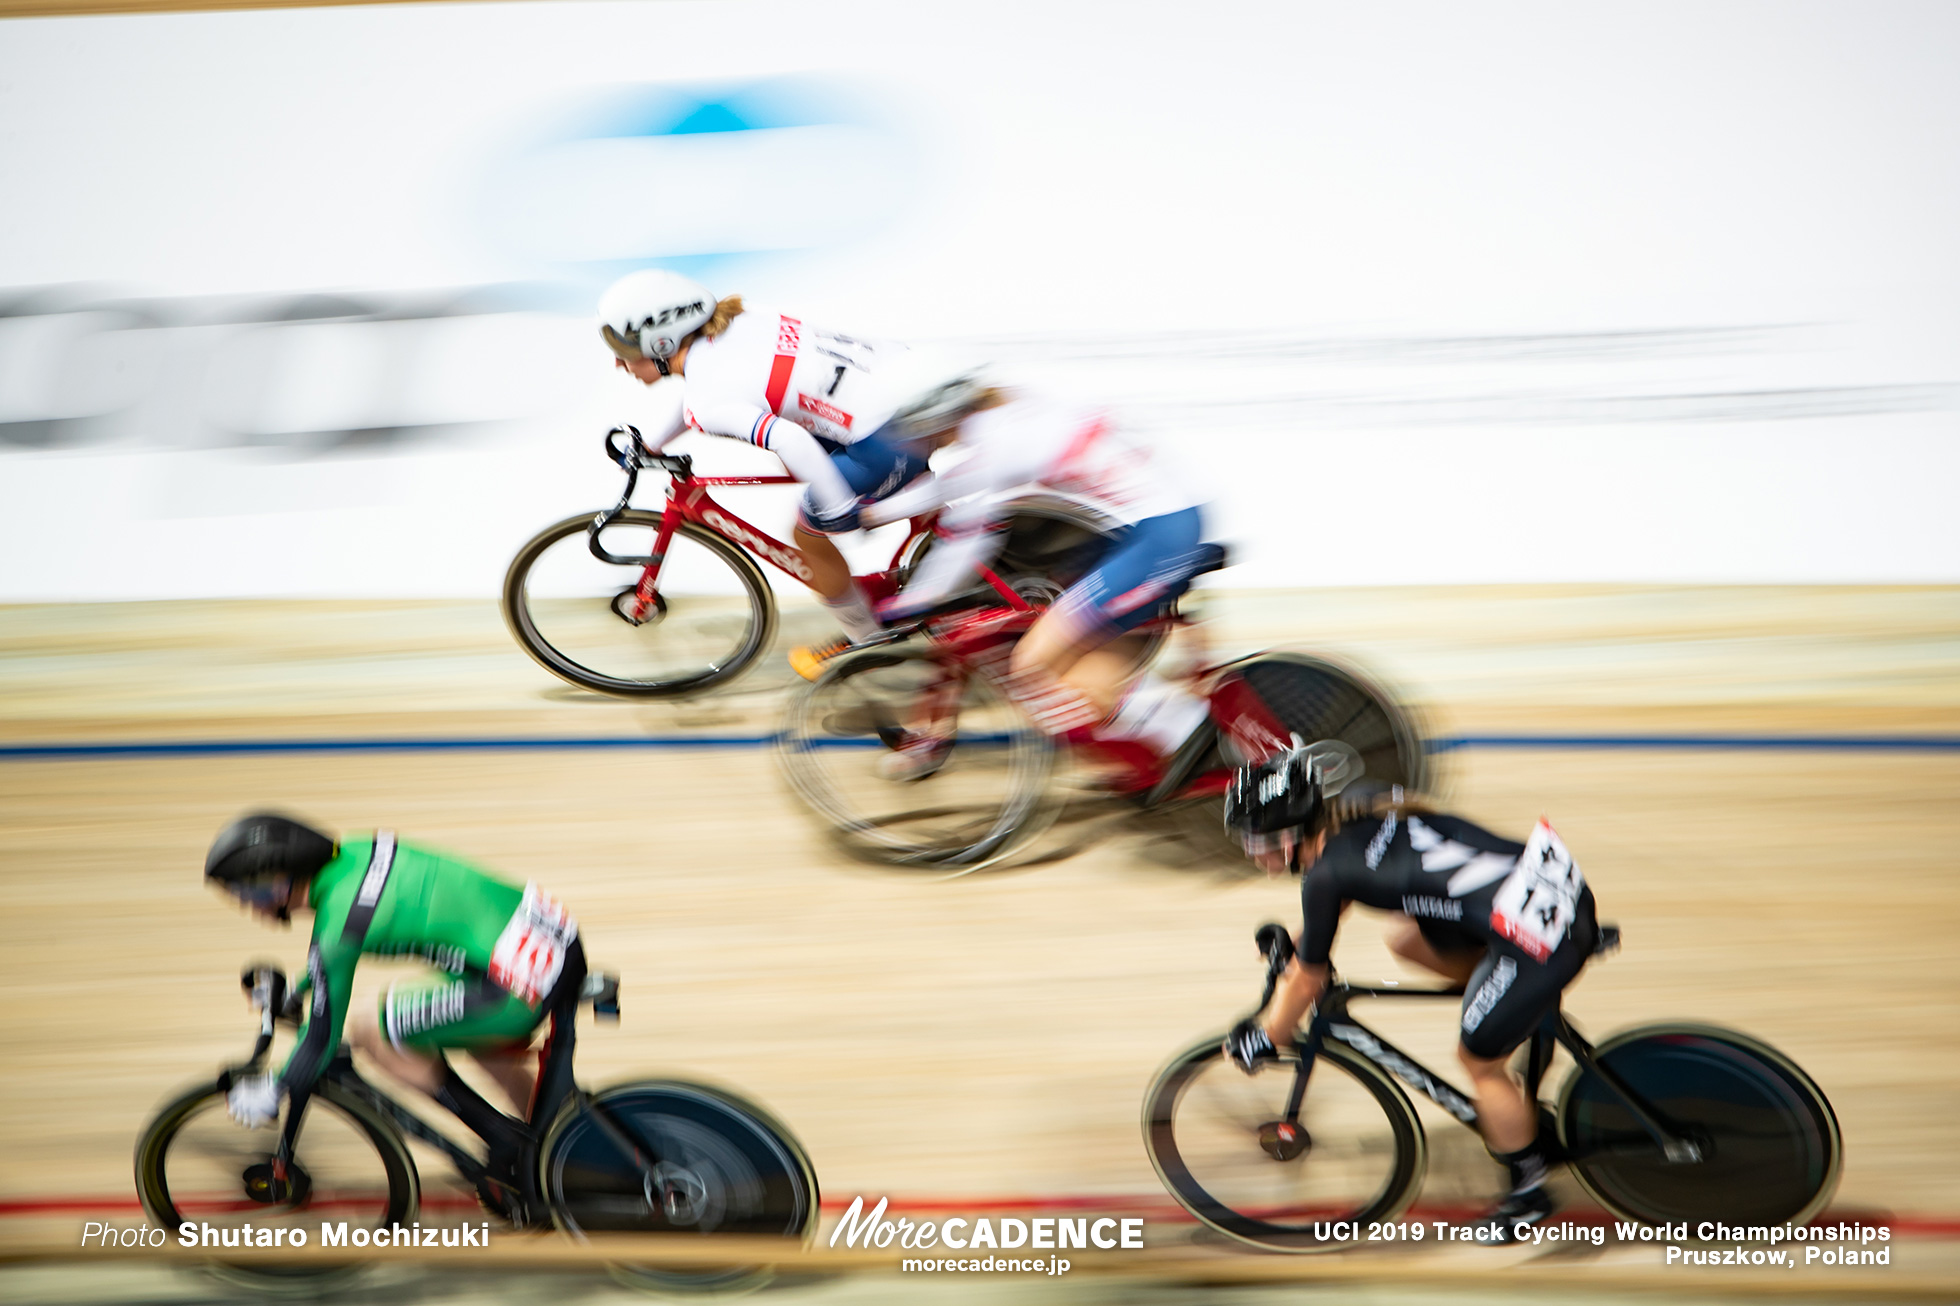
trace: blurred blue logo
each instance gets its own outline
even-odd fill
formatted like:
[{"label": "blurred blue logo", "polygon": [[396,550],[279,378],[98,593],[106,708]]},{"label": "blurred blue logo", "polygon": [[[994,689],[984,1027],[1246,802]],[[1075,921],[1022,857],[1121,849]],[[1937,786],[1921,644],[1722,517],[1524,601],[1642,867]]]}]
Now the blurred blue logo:
[{"label": "blurred blue logo", "polygon": [[782,78],[738,85],[656,84],[612,88],[576,102],[492,162],[478,209],[499,246],[526,261],[590,275],[658,261],[701,268],[728,256],[821,248],[870,236],[889,222],[915,188],[917,151],[895,111],[833,81],[810,78]]}]

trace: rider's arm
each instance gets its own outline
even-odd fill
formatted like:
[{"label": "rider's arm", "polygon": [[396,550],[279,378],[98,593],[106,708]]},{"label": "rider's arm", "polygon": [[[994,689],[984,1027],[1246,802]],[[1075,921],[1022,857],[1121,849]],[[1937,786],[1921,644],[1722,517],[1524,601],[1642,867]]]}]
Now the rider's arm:
[{"label": "rider's arm", "polygon": [[1281,975],[1274,997],[1265,1014],[1264,1028],[1275,1047],[1284,1047],[1292,1040],[1302,1020],[1325,990],[1330,976],[1330,966],[1325,962],[1304,966],[1296,954]]},{"label": "rider's arm", "polygon": [[1282,974],[1266,1016],[1265,1027],[1275,1046],[1283,1046],[1292,1038],[1301,1020],[1324,991],[1330,974],[1331,946],[1347,901],[1336,867],[1329,858],[1320,859],[1303,874],[1302,896],[1305,924],[1298,942],[1297,954]]},{"label": "rider's arm", "polygon": [[310,998],[297,1043],[278,1078],[289,1093],[302,1091],[311,1086],[339,1046],[351,997],[353,975],[359,956],[358,947],[342,947],[339,940],[343,921],[323,918],[316,923],[316,930],[308,952],[306,983],[310,986]]},{"label": "rider's arm", "polygon": [[734,400],[710,401],[688,409],[688,420],[706,433],[747,441],[776,454],[793,478],[809,487],[820,515],[829,516],[848,512],[858,498],[818,441],[804,426],[774,415],[765,408]]}]

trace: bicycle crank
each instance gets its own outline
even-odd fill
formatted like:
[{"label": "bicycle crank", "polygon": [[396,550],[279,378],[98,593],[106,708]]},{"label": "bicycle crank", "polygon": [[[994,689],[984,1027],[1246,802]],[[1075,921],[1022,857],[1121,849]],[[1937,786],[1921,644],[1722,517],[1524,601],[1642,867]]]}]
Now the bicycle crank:
[{"label": "bicycle crank", "polygon": [[1278,1161],[1291,1161],[1304,1154],[1311,1146],[1311,1138],[1304,1126],[1296,1122],[1284,1121],[1274,1121],[1262,1125],[1258,1131],[1259,1145],[1266,1154]]}]

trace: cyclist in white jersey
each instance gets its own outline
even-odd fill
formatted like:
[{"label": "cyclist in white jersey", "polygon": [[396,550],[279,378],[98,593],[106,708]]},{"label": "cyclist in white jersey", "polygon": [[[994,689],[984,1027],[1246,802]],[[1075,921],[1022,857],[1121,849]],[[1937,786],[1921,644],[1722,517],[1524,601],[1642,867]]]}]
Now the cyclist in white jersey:
[{"label": "cyclist in white jersey", "polygon": [[[923,612],[950,597],[993,554],[1004,522],[1004,491],[1033,486],[1084,499],[1121,524],[1112,545],[1089,573],[1063,593],[1015,645],[1005,686],[1036,723],[1051,734],[1137,740],[1157,753],[1171,752],[1204,720],[1205,705],[1149,672],[1131,681],[1134,653],[1121,639],[1185,592],[1195,575],[1220,564],[1224,551],[1204,541],[1203,504],[1190,479],[1165,453],[1124,430],[1104,411],[1002,391],[967,371],[926,391],[902,409],[894,426],[915,445],[936,449],[956,442],[968,455],[948,470],[863,510],[866,527],[919,514],[943,504],[937,539],[903,592],[880,607],[887,623]],[[896,779],[924,778],[942,764],[952,741],[921,736],[907,739],[885,770]]]},{"label": "cyclist in white jersey", "polygon": [[849,640],[792,653],[792,663],[807,676],[833,651],[879,630],[869,602],[830,537],[858,530],[861,506],[887,496],[927,471],[924,451],[898,447],[881,433],[905,394],[896,361],[908,352],[904,346],[826,330],[792,315],[746,308],[739,295],[718,300],[693,281],[666,270],[645,270],[616,282],[600,300],[601,333],[623,369],[650,386],[671,375],[685,378],[684,402],[666,429],[653,429],[649,444],[657,450],[689,429],[748,442],[777,454],[791,475],[807,486],[793,536],[811,570],[811,584],[838,618]]}]

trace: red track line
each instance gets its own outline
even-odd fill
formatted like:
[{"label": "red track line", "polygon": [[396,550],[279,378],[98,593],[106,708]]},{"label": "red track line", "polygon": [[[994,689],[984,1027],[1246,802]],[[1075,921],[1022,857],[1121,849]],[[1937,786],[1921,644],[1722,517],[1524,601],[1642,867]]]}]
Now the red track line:
[{"label": "red track line", "polygon": [[[1190,1223],[1196,1219],[1169,1199],[1142,1195],[1110,1195],[1106,1196],[1004,1197],[898,1197],[890,1199],[888,1211],[925,1214],[1070,1211],[1119,1211],[1139,1213],[1154,1219]],[[1829,1211],[1812,1218],[1811,1225],[1843,1224],[1885,1226],[1905,1236],[1945,1239],[1960,1238],[1960,1218],[1929,1215],[1889,1215],[1880,1211]],[[141,1203],[132,1197],[80,1196],[74,1197],[0,1200],[0,1218],[74,1213],[141,1212]],[[1405,1213],[1403,1219],[1464,1221],[1481,1214],[1481,1207],[1418,1206]],[[1561,1214],[1561,1222],[1611,1227],[1617,1219],[1606,1212],[1583,1210]],[[424,1199],[422,1209],[432,1211],[477,1209],[473,1199],[441,1196]],[[824,1211],[838,1212],[849,1208],[850,1201],[832,1197],[821,1201]],[[229,1209],[224,1199],[212,1199],[213,1207]],[[876,1199],[866,1196],[866,1208],[875,1207]]]}]

